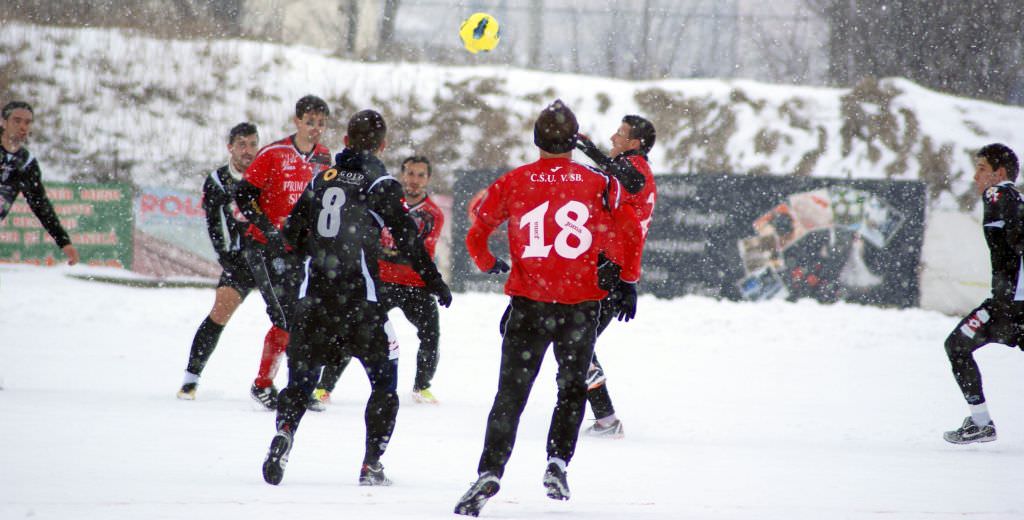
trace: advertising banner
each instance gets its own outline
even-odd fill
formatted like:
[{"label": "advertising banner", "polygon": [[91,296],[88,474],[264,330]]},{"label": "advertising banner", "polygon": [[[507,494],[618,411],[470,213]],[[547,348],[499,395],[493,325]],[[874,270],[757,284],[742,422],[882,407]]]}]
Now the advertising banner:
[{"label": "advertising banner", "polygon": [[[666,298],[694,294],[737,300],[791,299],[810,298],[825,302],[842,300],[877,305],[907,307],[919,304],[918,270],[924,229],[925,186],[917,181],[852,180],[796,177],[721,175],[657,175],[658,197],[645,251],[640,291]],[[504,277],[492,277],[478,272],[465,251],[464,238],[468,229],[470,200],[503,172],[497,170],[461,173],[455,191],[453,286],[458,290],[499,290]],[[492,250],[507,257],[503,230],[492,235]]]},{"label": "advertising banner", "polygon": [[216,255],[211,244],[206,226],[205,213],[202,206],[202,193],[198,191],[185,191],[162,187],[142,187],[135,203],[136,225],[139,231],[207,260],[216,262]]},{"label": "advertising banner", "polygon": [[[58,182],[45,182],[44,186],[62,225],[80,254],[83,264],[129,268],[133,263],[133,233],[132,194],[130,185],[125,183],[93,184],[82,184]],[[5,220],[0,223],[0,262],[24,263],[51,265],[64,261],[64,257],[35,215],[31,211],[23,196],[19,196]]]}]

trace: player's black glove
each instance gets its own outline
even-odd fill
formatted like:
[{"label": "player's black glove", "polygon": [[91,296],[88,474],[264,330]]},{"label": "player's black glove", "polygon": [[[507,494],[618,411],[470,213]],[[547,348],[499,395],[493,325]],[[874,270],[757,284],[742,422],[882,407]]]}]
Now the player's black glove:
[{"label": "player's black glove", "polygon": [[602,152],[598,148],[589,137],[579,132],[576,136],[576,148],[580,150],[600,167],[605,168],[611,164],[611,159]]},{"label": "player's black glove", "polygon": [[429,292],[437,297],[438,304],[445,308],[449,307],[452,301],[452,293],[442,278],[438,277],[427,282],[426,287]]},{"label": "player's black glove", "polygon": [[627,322],[635,317],[637,306],[637,300],[636,283],[632,283],[623,281],[619,281],[616,290],[619,296],[619,307],[618,320]]},{"label": "player's black glove", "polygon": [[509,271],[510,269],[509,265],[503,260],[497,257],[493,266],[486,272],[489,274],[499,274],[504,273]]},{"label": "player's black glove", "polygon": [[599,258],[598,273],[598,287],[607,291],[612,291],[616,286],[620,278],[621,267],[611,261],[604,258],[603,255]]},{"label": "player's black glove", "polygon": [[280,232],[276,228],[271,231],[264,234],[267,241],[265,245],[265,257],[276,274],[281,275],[287,268],[287,263],[285,259],[287,252],[286,244]]}]

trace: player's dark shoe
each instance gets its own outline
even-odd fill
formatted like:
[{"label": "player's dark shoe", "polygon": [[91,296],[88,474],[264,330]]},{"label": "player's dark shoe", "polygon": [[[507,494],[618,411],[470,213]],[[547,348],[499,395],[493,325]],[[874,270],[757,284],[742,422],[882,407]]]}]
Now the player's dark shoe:
[{"label": "player's dark shoe", "polygon": [[500,482],[497,476],[489,472],[485,472],[474,482],[466,493],[461,498],[454,510],[455,514],[475,517],[479,516],[480,511],[487,501],[499,491],[500,487]]},{"label": "player's dark shoe", "polygon": [[195,395],[197,387],[197,383],[187,383],[182,385],[181,389],[177,393],[177,398],[181,400],[195,400]]},{"label": "player's dark shoe", "polygon": [[943,438],[948,442],[956,444],[965,444],[981,442],[989,442],[997,440],[997,434],[993,421],[984,426],[979,426],[973,421],[972,417],[969,416],[964,419],[962,426],[958,430],[944,432]]},{"label": "player's dark shoe", "polygon": [[263,478],[268,484],[277,485],[282,481],[284,472],[292,445],[293,438],[290,432],[284,431],[279,431],[275,436],[272,441],[262,468]]},{"label": "player's dark shoe", "polygon": [[593,425],[584,430],[584,435],[592,437],[596,437],[616,439],[620,439],[624,437],[624,431],[622,423],[618,418],[613,423],[607,426],[602,426],[599,422],[595,421]]},{"label": "player's dark shoe", "polygon": [[363,464],[360,471],[359,482],[359,486],[390,486],[394,483],[384,474],[384,469],[381,463],[379,462],[373,464]]},{"label": "player's dark shoe", "polygon": [[251,388],[251,394],[253,398],[267,409],[272,411],[277,409],[278,397],[278,391],[273,385],[263,388],[259,388],[254,384]]},{"label": "player's dark shoe", "polygon": [[322,412],[326,410],[326,405],[315,397],[316,396],[311,395],[307,403],[307,410],[317,412]]},{"label": "player's dark shoe", "polygon": [[570,490],[567,481],[566,472],[561,469],[557,464],[549,463],[545,472],[543,479],[543,484],[546,490],[547,497],[556,500],[569,500],[570,496]]}]

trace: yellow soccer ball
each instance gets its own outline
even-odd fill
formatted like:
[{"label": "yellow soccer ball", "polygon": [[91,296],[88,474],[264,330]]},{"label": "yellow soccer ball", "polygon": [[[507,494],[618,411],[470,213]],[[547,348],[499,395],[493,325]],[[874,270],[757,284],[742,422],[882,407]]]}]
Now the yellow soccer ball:
[{"label": "yellow soccer ball", "polygon": [[489,51],[495,48],[499,42],[500,36],[500,30],[498,22],[494,17],[486,13],[478,12],[469,16],[462,24],[459,31],[459,34],[465,46],[468,51],[475,54],[481,51]]}]

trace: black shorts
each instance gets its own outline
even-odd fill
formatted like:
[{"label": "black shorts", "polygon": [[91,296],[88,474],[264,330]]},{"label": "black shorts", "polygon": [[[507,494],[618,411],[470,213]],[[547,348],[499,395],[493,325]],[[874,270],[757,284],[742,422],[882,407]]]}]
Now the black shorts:
[{"label": "black shorts", "polygon": [[236,257],[222,264],[222,272],[217,287],[228,287],[233,289],[245,298],[249,292],[256,288],[256,284],[251,274],[251,271],[240,252]]},{"label": "black shorts", "polygon": [[998,343],[1012,347],[1018,347],[1024,345],[1024,313],[1019,309],[1014,309],[1010,312],[997,310],[993,305],[991,300],[986,300],[959,322],[950,335],[972,345],[976,348],[989,343]]},{"label": "black shorts", "polygon": [[[358,358],[367,366],[381,364],[398,358],[398,344],[387,318],[386,311],[376,303],[357,298],[348,298],[347,305],[339,306],[326,303],[324,298],[313,295],[308,295],[298,301],[295,314],[295,321],[287,352],[289,358],[313,366],[340,364],[343,359],[349,356]],[[329,301],[336,299],[333,294],[325,299]]]}]

